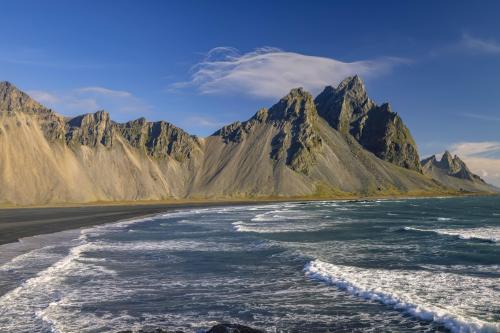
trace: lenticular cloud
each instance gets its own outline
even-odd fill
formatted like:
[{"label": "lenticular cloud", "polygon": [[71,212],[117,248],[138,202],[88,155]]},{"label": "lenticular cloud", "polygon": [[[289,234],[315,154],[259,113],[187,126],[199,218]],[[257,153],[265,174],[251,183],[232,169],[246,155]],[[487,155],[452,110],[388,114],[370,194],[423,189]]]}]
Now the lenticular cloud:
[{"label": "lenticular cloud", "polygon": [[217,47],[208,52],[204,60],[193,67],[190,81],[174,83],[171,88],[194,88],[203,94],[213,94],[236,93],[266,98],[278,98],[284,95],[291,89],[297,87],[302,87],[313,93],[317,93],[327,85],[335,85],[346,77],[358,74],[364,77],[375,76],[387,72],[397,64],[405,61],[397,58],[387,58],[349,62],[344,62],[330,58],[306,55],[282,50],[270,47],[260,48],[252,52],[242,54],[236,48],[222,47]]}]

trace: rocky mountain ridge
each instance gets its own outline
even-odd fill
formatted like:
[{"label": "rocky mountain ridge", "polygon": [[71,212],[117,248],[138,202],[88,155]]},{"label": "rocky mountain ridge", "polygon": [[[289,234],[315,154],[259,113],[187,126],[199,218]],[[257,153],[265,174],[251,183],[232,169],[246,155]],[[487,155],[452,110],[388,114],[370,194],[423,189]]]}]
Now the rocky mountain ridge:
[{"label": "rocky mountain ridge", "polygon": [[315,101],[319,114],[324,118],[336,129],[345,135],[350,134],[366,149],[374,153],[377,157],[405,168],[421,172],[421,167],[417,147],[411,134],[398,114],[393,112],[389,104],[376,105],[367,95],[364,82],[357,76],[347,78],[341,82],[337,88],[331,86],[327,87],[316,97]]},{"label": "rocky mountain ridge", "polygon": [[65,140],[68,145],[82,145],[92,147],[100,145],[111,148],[115,136],[119,134],[124,138],[134,147],[146,151],[152,156],[158,158],[164,158],[170,156],[180,161],[189,157],[193,150],[200,145],[199,140],[194,136],[190,135],[181,129],[165,121],[149,122],[142,118],[122,124],[113,122],[108,112],[101,110],[94,113],[88,113],[67,119],[59,115],[50,109],[46,108],[8,82],[0,82],[0,111],[9,113],[20,112],[32,114],[42,123],[45,137],[50,141]]},{"label": "rocky mountain ridge", "polygon": [[494,187],[488,184],[479,176],[470,171],[465,162],[456,155],[453,157],[449,151],[445,151],[439,161],[435,155],[433,155],[421,161],[423,172],[424,174],[445,184],[448,186],[461,191],[469,191],[473,189],[485,191],[497,191]]},{"label": "rocky mountain ridge", "polygon": [[447,192],[450,188],[422,174],[415,143],[400,117],[386,104],[378,106],[368,98],[363,83],[359,77],[349,77],[336,88],[328,87],[315,99],[301,88],[293,89],[272,107],[260,110],[249,120],[228,125],[206,138],[198,138],[165,121],[149,122],[142,118],[124,123],[115,123],[105,111],[86,114],[68,119],[43,106],[7,82],[0,83],[0,182],[0,202],[18,204],[131,200],[159,200],[173,198],[237,198],[398,194]]}]

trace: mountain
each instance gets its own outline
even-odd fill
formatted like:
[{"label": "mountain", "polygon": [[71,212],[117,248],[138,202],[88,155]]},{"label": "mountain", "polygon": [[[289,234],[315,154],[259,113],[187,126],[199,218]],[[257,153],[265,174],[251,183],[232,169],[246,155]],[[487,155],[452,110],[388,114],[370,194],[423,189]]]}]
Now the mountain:
[{"label": "mountain", "polygon": [[318,112],[333,127],[345,135],[350,134],[366,149],[374,153],[377,157],[405,168],[421,172],[421,167],[417,147],[409,131],[398,114],[392,111],[391,107],[388,103],[378,106],[368,97],[364,84],[358,76],[345,78],[337,88],[330,86],[326,87],[321,94],[316,97],[315,101]]},{"label": "mountain", "polygon": [[0,82],[0,203],[28,205],[36,204],[136,200],[157,200],[177,198],[219,198],[300,197],[440,193],[448,193],[450,188],[421,173],[417,150],[409,132],[398,115],[392,112],[388,106],[377,106],[368,98],[361,79],[356,77],[346,79],[336,88],[328,87],[315,99],[301,88],[294,89],[269,109],[261,109],[247,121],[233,123],[204,138],[193,136],[166,121],[150,122],[143,118],[125,123],[114,123],[107,112],[100,111],[71,118],[66,118],[38,103],[8,82]]},{"label": "mountain", "polygon": [[441,160],[437,160],[436,156],[434,155],[421,161],[422,168],[424,174],[436,180],[446,186],[461,191],[474,191],[472,192],[482,191],[486,192],[499,190],[488,184],[476,174],[472,173],[463,161],[456,155],[454,157],[446,150],[442,156]]}]

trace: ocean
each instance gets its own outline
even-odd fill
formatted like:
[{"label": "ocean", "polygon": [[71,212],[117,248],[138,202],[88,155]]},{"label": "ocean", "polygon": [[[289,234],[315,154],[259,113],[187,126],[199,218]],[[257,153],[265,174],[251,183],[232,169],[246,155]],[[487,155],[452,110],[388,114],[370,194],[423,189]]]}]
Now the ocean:
[{"label": "ocean", "polygon": [[426,198],[393,200],[297,202],[219,207],[173,211],[156,216],[23,239],[20,243],[0,246],[0,332],[112,332],[156,328],[181,329],[187,332],[201,332],[219,322],[234,322],[274,332],[500,332],[500,199],[496,197],[462,197],[458,198]]}]

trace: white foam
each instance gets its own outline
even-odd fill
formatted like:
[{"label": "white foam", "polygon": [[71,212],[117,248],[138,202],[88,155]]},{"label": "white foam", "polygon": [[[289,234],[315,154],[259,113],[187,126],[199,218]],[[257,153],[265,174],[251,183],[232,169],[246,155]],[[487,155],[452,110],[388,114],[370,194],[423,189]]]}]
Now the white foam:
[{"label": "white foam", "polygon": [[500,331],[500,323],[490,316],[491,322],[481,316],[488,312],[493,313],[500,310],[500,294],[498,288],[498,281],[494,278],[484,278],[440,272],[401,270],[365,269],[356,267],[335,265],[318,260],[314,260],[306,265],[304,269],[307,276],[333,285],[353,295],[369,300],[381,302],[423,320],[438,322],[453,332],[466,333],[484,332],[491,333]]},{"label": "white foam", "polygon": [[[89,254],[104,251],[120,252],[125,251],[156,251],[167,250],[180,251],[188,249],[206,251],[212,251],[217,249],[216,243],[198,241],[180,240],[125,242],[86,241],[80,240],[78,244],[69,250],[67,255],[62,254],[55,263],[0,297],[0,332],[56,332],[95,331],[96,320],[90,321],[84,320],[86,315],[72,310],[78,302],[87,301],[99,302],[103,299],[126,298],[132,290],[123,289],[117,281],[117,272],[105,266],[109,259],[89,256]],[[119,326],[114,326],[113,322],[127,323],[125,315],[115,318],[99,318],[99,325],[115,330]],[[222,243],[219,247],[229,251],[242,250],[243,246]],[[67,281],[75,281],[85,279],[88,283],[76,287]],[[169,255],[169,261],[164,263],[178,262],[179,258]],[[264,246],[260,244],[249,244],[254,250]],[[23,257],[17,261],[26,261]],[[133,326],[127,325],[123,329]],[[98,288],[98,293],[93,289]]]},{"label": "white foam", "polygon": [[55,247],[53,246],[46,246],[39,249],[35,249],[17,256],[13,258],[9,261],[0,266],[0,271],[8,271],[12,270],[21,269],[27,266],[32,266],[37,263],[51,261],[56,260],[61,256],[49,251]]},{"label": "white foam", "polygon": [[181,239],[178,238],[170,240],[150,241],[113,242],[94,242],[88,245],[88,250],[94,252],[102,252],[106,251],[117,252],[137,252],[160,251],[201,251],[205,252],[216,251],[241,251],[245,249],[243,244],[240,245],[232,243],[224,242],[199,241],[187,239]]},{"label": "white foam", "polygon": [[38,255],[42,255],[55,244],[59,245],[64,244],[69,240],[71,240],[80,235],[80,230],[67,230],[65,231],[58,232],[51,234],[43,234],[22,238],[17,242],[0,245],[0,267],[6,265],[10,265],[9,261],[16,265],[20,264],[24,260],[28,260]]},{"label": "white foam", "polygon": [[274,210],[260,214],[258,214],[250,220],[255,221],[261,221],[259,222],[272,221],[295,220],[308,219],[312,217],[311,215],[301,211],[286,209],[281,209],[277,210]]},{"label": "white foam", "polygon": [[329,229],[335,226],[339,221],[326,220],[296,221],[290,221],[278,219],[274,221],[256,221],[253,219],[250,221],[237,221],[232,223],[234,229],[238,232],[269,233],[281,233],[304,232],[312,232]]},{"label": "white foam", "polygon": [[306,230],[302,229],[298,226],[292,226],[288,227],[285,225],[280,226],[272,225],[259,225],[255,223],[251,223],[240,221],[231,223],[237,232],[243,232],[266,233],[283,233],[292,232],[309,231],[312,229]]},{"label": "white foam", "polygon": [[452,221],[453,219],[454,218],[446,217],[438,217],[437,220],[440,221]]},{"label": "white foam", "polygon": [[58,301],[60,296],[58,290],[61,281],[69,274],[71,275],[78,274],[85,276],[91,276],[102,277],[102,275],[114,274],[114,271],[105,268],[96,264],[83,263],[78,260],[84,252],[89,250],[90,244],[86,243],[82,243],[72,248],[68,254],[51,266],[40,272],[36,276],[25,281],[18,287],[12,290],[0,297],[0,331],[10,332],[19,331],[43,331],[48,328],[52,329],[50,323],[39,317],[38,314],[51,303]]},{"label": "white foam", "polygon": [[461,239],[468,240],[481,240],[496,243],[500,243],[500,227],[489,227],[473,228],[465,229],[467,228],[443,229],[426,229],[411,227],[404,227],[403,230],[410,231],[430,232],[442,235],[457,237]]}]

